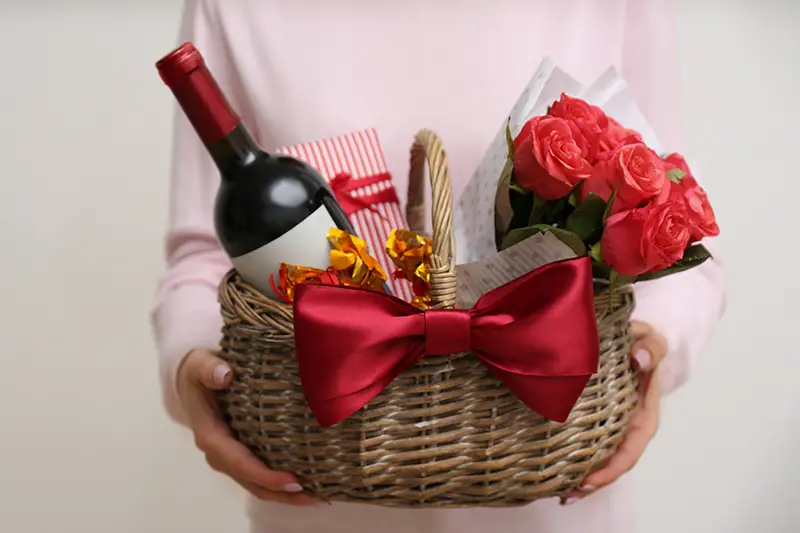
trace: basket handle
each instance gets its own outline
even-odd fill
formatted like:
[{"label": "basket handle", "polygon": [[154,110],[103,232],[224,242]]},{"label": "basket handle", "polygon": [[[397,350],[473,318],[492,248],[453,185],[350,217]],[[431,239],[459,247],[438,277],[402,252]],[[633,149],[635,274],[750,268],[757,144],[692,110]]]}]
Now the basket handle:
[{"label": "basket handle", "polygon": [[432,222],[433,232],[431,241],[432,247],[430,281],[431,300],[433,308],[452,308],[456,303],[455,242],[452,226],[452,193],[447,156],[440,139],[435,133],[429,130],[421,130],[415,137],[411,150],[408,192],[408,200],[406,210],[407,219],[411,230],[423,234],[425,226],[425,162],[427,161],[430,176],[432,205]]}]

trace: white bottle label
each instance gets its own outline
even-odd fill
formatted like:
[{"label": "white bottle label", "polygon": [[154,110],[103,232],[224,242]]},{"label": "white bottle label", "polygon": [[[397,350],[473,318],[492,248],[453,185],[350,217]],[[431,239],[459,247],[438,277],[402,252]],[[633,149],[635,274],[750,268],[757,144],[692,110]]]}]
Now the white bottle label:
[{"label": "white bottle label", "polygon": [[283,263],[315,268],[323,270],[330,266],[330,254],[331,246],[327,238],[329,230],[336,226],[325,206],[320,206],[317,210],[295,227],[275,240],[255,250],[231,260],[234,267],[242,278],[266,296],[273,299],[277,298],[270,284],[270,274],[274,274],[276,286],[279,282],[279,267]]}]

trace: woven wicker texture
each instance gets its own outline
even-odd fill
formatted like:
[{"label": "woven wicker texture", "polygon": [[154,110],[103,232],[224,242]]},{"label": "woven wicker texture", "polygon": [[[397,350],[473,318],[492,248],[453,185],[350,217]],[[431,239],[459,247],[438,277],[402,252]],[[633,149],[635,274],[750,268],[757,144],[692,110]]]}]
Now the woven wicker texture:
[{"label": "woven wicker texture", "polygon": [[[403,373],[361,411],[333,428],[319,428],[304,399],[294,354],[291,307],[264,297],[231,271],[220,285],[220,301],[224,322],[221,355],[233,367],[235,377],[231,388],[220,396],[221,406],[235,435],[271,468],[294,473],[308,492],[333,501],[345,501],[404,507],[517,506],[570,491],[617,448],[637,399],[635,371],[630,367],[628,325],[634,298],[630,287],[617,289],[609,306],[608,292],[598,287],[595,304],[600,336],[601,363],[565,424],[552,423],[527,408],[470,353],[427,358]],[[422,202],[427,161],[432,189],[433,217],[432,297],[437,308],[452,306],[455,299],[455,251],[451,225],[452,202],[446,156],[438,137],[428,130],[418,133],[411,151],[408,218],[411,229],[420,230],[424,222]]]}]

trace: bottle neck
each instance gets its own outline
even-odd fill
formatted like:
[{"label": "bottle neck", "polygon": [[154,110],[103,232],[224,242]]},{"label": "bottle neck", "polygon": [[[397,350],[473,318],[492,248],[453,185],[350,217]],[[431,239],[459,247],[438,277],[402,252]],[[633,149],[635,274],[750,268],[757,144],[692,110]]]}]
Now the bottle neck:
[{"label": "bottle neck", "polygon": [[191,43],[188,41],[157,62],[157,67],[164,82],[169,86],[182,109],[218,167],[226,178],[231,178],[226,171],[233,165],[250,163],[263,153],[250,135],[238,114],[234,111],[217,82],[207,67],[202,56]]},{"label": "bottle neck", "polygon": [[249,164],[256,160],[263,152],[242,122],[240,121],[228,134],[214,141],[206,143],[206,148],[220,171],[222,175],[223,179],[229,179],[234,176],[225,171],[233,165],[241,166]]}]

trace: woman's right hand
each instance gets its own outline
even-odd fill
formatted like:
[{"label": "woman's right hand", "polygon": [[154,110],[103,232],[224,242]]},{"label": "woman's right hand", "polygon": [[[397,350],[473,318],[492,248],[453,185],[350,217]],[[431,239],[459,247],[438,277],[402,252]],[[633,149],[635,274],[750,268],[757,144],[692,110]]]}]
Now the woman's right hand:
[{"label": "woman's right hand", "polygon": [[268,500],[294,505],[314,505],[325,506],[329,503],[304,494],[294,475],[271,470],[241,443],[237,441],[221,417],[215,397],[215,391],[223,390],[231,384],[232,372],[229,366],[212,351],[205,349],[196,349],[186,356],[178,371],[177,384],[179,396],[190,427],[193,431],[196,445],[205,454],[208,464],[215,470],[228,476],[259,499]]}]

